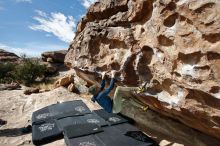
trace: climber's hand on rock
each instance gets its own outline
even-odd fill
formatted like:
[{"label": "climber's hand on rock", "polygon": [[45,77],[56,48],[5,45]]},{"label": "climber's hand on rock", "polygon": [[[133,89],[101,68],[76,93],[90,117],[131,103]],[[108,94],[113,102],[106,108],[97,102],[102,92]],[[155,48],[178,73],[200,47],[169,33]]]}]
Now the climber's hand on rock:
[{"label": "climber's hand on rock", "polygon": [[111,73],[111,78],[115,78],[117,72],[115,71],[117,70],[112,70]]},{"label": "climber's hand on rock", "polygon": [[105,79],[107,71],[105,71],[101,73],[102,79]]}]

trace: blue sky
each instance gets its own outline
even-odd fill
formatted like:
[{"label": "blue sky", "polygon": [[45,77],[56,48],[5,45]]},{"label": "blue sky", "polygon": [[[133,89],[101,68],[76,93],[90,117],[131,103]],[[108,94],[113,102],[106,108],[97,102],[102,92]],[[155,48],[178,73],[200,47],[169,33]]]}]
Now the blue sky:
[{"label": "blue sky", "polygon": [[0,48],[3,49],[14,52],[19,55],[24,53],[30,56],[40,56],[41,53],[45,51],[67,49],[71,41],[75,35],[76,26],[82,16],[86,14],[86,9],[96,0],[0,0]]}]

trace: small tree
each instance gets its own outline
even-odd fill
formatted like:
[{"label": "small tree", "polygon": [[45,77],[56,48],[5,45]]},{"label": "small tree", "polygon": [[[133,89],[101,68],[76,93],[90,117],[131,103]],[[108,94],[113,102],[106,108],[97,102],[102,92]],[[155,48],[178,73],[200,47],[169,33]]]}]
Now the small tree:
[{"label": "small tree", "polygon": [[15,70],[14,75],[17,81],[18,80],[20,82],[24,83],[25,85],[29,85],[34,82],[35,82],[35,80],[39,77],[45,76],[44,75],[46,71],[46,67],[45,65],[41,65],[38,60],[34,60],[29,58],[23,58],[23,63],[15,67]]},{"label": "small tree", "polygon": [[7,83],[11,82],[14,78],[13,76],[13,72],[15,68],[15,64],[13,64],[9,62],[3,62],[5,63],[0,63],[0,83]]}]

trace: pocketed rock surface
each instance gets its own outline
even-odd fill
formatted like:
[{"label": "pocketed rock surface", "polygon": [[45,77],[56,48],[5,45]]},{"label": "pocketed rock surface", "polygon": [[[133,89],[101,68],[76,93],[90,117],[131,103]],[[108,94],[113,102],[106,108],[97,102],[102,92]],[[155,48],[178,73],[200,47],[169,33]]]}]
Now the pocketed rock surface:
[{"label": "pocketed rock surface", "polygon": [[140,95],[144,103],[155,111],[179,121],[190,127],[220,139],[220,1],[216,0],[100,0],[90,7],[86,15],[78,24],[76,35],[71,45],[65,58],[65,62],[69,67],[73,67],[94,73],[96,71],[120,70],[121,76],[121,85],[132,86],[137,86],[144,82],[148,82],[148,88],[146,92]]}]

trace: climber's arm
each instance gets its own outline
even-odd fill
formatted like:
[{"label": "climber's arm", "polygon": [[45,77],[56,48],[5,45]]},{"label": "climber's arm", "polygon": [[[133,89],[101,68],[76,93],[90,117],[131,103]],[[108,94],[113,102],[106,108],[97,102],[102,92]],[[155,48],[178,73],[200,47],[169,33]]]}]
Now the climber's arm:
[{"label": "climber's arm", "polygon": [[112,71],[111,79],[109,87],[99,94],[102,94],[102,97],[104,95],[108,95],[114,87],[115,81],[116,81],[115,78],[116,71]]},{"label": "climber's arm", "polygon": [[106,80],[104,79],[103,78],[100,84],[101,88],[101,91],[104,89]]},{"label": "climber's arm", "polygon": [[106,80],[105,81],[106,76],[106,72],[104,72],[100,75],[102,75],[102,82],[100,83],[101,89],[101,91],[104,89]]}]

